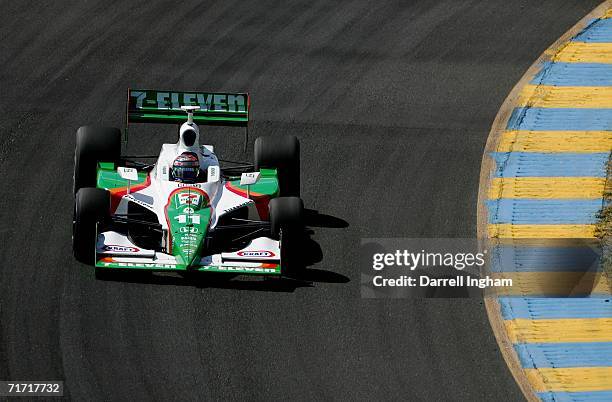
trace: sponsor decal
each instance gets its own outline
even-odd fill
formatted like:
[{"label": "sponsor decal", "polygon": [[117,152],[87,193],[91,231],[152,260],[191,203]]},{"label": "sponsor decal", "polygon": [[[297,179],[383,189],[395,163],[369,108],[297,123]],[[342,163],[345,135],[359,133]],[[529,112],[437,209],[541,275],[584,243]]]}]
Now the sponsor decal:
[{"label": "sponsor decal", "polygon": [[199,105],[201,111],[218,111],[241,112],[246,112],[247,106],[246,95],[242,94],[210,93],[193,93],[150,91],[130,91],[130,95],[137,109],[145,107],[155,107],[159,109],[175,109],[179,110],[181,105]]},{"label": "sponsor decal", "polygon": [[200,216],[198,215],[186,215],[182,214],[174,217],[180,224],[187,224],[188,219],[189,220],[191,225],[192,224],[198,224],[198,226],[201,222]]},{"label": "sponsor decal", "polygon": [[135,267],[158,268],[163,268],[167,269],[168,268],[173,269],[171,268],[176,268],[176,265],[170,264],[145,263],[138,263],[118,262],[104,262],[104,267]]},{"label": "sponsor decal", "polygon": [[182,205],[199,205],[200,201],[201,195],[197,193],[179,193],[178,196],[179,204]]},{"label": "sponsor decal", "polygon": [[129,246],[115,245],[105,245],[104,248],[105,251],[115,252],[130,253],[136,253],[140,251],[140,249],[136,247]]},{"label": "sponsor decal", "polygon": [[203,187],[202,184],[198,183],[190,183],[188,184],[184,183],[180,183],[180,182],[176,184],[178,185],[176,186],[181,187],[192,187],[200,189]]},{"label": "sponsor decal", "polygon": [[125,167],[119,167],[118,166],[117,171],[121,178],[125,179],[129,181],[137,181],[139,178],[137,169],[133,168]]},{"label": "sponsor decal", "polygon": [[130,194],[123,197],[126,199],[137,204],[146,208],[152,211],[154,211],[153,206],[141,200],[134,197],[134,196]]},{"label": "sponsor decal", "polygon": [[248,201],[241,204],[236,205],[226,209],[224,212],[224,213],[228,213],[241,208],[248,205],[252,203],[252,201]]},{"label": "sponsor decal", "polygon": [[[204,206],[208,206],[209,200],[208,196],[203,190],[192,187],[187,188],[178,188],[172,191],[168,197],[168,201],[164,209],[164,213],[167,224],[170,230],[168,230],[167,249],[169,254],[173,254],[172,250],[176,246],[180,246],[180,243],[175,244],[173,237],[179,234],[180,226],[176,227],[176,223],[189,227],[194,226],[198,226],[200,235],[205,232],[212,213],[212,208],[208,209],[204,209],[195,214],[187,213],[182,213],[185,208],[192,208],[195,210]],[[176,240],[183,241],[183,238],[179,235]]]},{"label": "sponsor decal", "polygon": [[180,227],[179,231],[181,232],[179,233],[191,233],[193,234],[198,233],[199,229],[197,227],[193,226],[191,227]]},{"label": "sponsor decal", "polygon": [[[202,271],[211,271],[240,272],[246,273],[250,272],[253,273],[274,274],[278,271],[274,268],[252,267],[214,266],[205,266],[197,268]],[[178,267],[173,264],[145,263],[115,262],[104,262],[102,266],[110,268],[128,268],[132,267],[166,269],[175,269]]]},{"label": "sponsor decal", "polygon": [[221,266],[206,266],[199,269],[204,270],[213,270],[217,271],[238,272],[247,272],[268,273],[276,273],[276,269],[272,268],[250,267],[243,267]]},{"label": "sponsor decal", "polygon": [[194,208],[190,207],[187,207],[183,209],[183,213],[187,214],[191,214],[195,213],[195,212]]},{"label": "sponsor decal", "polygon": [[243,257],[250,257],[259,258],[263,257],[265,258],[274,257],[275,255],[272,251],[262,250],[254,250],[252,251],[241,251],[237,252],[237,255]]}]

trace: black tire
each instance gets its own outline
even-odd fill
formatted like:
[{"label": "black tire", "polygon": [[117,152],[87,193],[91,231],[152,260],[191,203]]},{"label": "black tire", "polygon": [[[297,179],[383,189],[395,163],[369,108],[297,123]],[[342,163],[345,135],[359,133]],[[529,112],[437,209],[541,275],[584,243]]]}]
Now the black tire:
[{"label": "black tire", "polygon": [[73,231],[73,252],[76,259],[84,264],[94,265],[96,238],[96,225],[105,221],[110,216],[110,194],[107,190],[95,188],[82,188],[77,191],[74,204]]},{"label": "black tire", "polygon": [[255,169],[266,168],[276,168],[278,172],[280,191],[280,196],[300,196],[300,147],[298,139],[294,136],[284,136],[278,137],[264,136],[256,138],[254,146],[254,153]]},{"label": "black tire", "polygon": [[74,161],[74,172],[73,191],[75,195],[80,188],[92,187],[96,187],[96,175],[98,162],[102,161],[115,162],[119,160],[121,155],[121,132],[118,128],[91,126],[83,126],[78,129],[76,135],[76,141]]},{"label": "black tire", "polygon": [[280,197],[271,200],[269,204],[269,209],[271,232],[272,237],[280,241],[281,260],[282,274],[288,276],[296,276],[301,271],[303,267],[297,257],[300,242],[303,238],[304,230],[304,212],[303,201],[297,197]]}]

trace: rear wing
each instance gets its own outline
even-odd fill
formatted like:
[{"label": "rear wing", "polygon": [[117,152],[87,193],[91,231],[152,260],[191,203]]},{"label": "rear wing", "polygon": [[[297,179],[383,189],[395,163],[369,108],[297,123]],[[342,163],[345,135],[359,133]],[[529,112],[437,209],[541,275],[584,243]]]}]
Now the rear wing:
[{"label": "rear wing", "polygon": [[127,114],[127,123],[182,123],[186,121],[186,115],[180,106],[197,106],[201,108],[193,113],[193,120],[198,124],[213,125],[248,126],[249,118],[250,101],[247,93],[186,92],[136,89],[128,89]]},{"label": "rear wing", "polygon": [[126,123],[124,141],[127,145],[128,137],[128,128],[130,123],[176,123],[180,124],[187,121],[187,116],[180,106],[200,106],[193,114],[193,121],[200,125],[238,126],[245,127],[244,148],[246,153],[248,141],[248,129],[250,114],[250,99],[248,93],[179,92],[173,91],[138,89],[128,89],[127,100]]}]

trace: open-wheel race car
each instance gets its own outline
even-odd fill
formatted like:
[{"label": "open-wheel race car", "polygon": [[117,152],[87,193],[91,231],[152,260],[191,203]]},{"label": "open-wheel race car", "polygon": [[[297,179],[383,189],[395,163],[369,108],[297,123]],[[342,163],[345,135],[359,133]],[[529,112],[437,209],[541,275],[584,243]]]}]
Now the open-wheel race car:
[{"label": "open-wheel race car", "polygon": [[[246,127],[245,148],[247,143],[250,102],[247,93],[213,93],[148,90],[128,90],[127,123],[124,137],[119,129],[94,126],[80,127],[76,134],[74,173],[73,251],[77,260],[95,266],[97,278],[110,272],[128,269],[157,271],[216,272],[278,276],[291,276],[294,265],[291,258],[293,245],[303,232],[303,203],[300,197],[300,175],[299,142],[294,136],[259,136],[254,143],[254,164],[219,160],[211,145],[200,145],[200,125],[233,125]],[[180,124],[177,143],[163,144],[155,163],[143,163],[147,156],[122,156],[122,142],[127,140],[127,126],[136,122]]]}]

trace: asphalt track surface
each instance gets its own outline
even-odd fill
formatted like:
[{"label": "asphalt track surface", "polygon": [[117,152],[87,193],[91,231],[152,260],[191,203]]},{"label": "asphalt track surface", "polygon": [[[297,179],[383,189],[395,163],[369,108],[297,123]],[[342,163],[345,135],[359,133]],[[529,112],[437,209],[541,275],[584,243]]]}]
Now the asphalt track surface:
[{"label": "asphalt track surface", "polygon": [[[0,2],[0,184],[3,192],[0,201],[0,379],[22,380],[65,379],[67,396],[79,400],[153,399],[158,400],[223,399],[303,399],[518,400],[522,397],[499,353],[481,300],[361,300],[355,261],[361,237],[475,237],[476,205],[481,156],[490,126],[506,95],[540,53],[599,2],[594,1],[446,1],[411,2],[233,1],[207,3],[158,1],[134,2]],[[303,152],[303,197],[308,207],[322,214],[307,250],[314,262],[306,275],[312,286],[187,282],[174,277],[132,278],[124,282],[95,281],[92,269],[76,263],[71,256],[71,173],[75,129],[90,122],[122,126],[126,87],[248,91],[252,94],[254,119],[251,135],[294,133],[301,139]],[[174,126],[158,126],[150,132],[140,126],[131,137],[130,149],[156,153],[161,143],[174,140]],[[212,129],[208,135],[217,152],[228,158],[242,158],[240,132]]]}]

